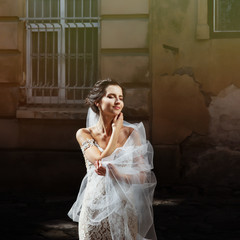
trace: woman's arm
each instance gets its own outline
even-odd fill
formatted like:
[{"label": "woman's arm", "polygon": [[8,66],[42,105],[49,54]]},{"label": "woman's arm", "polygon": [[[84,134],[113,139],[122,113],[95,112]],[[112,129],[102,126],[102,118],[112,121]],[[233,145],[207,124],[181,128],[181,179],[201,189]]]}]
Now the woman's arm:
[{"label": "woman's arm", "polygon": [[110,176],[114,178],[119,181],[125,181],[123,182],[131,184],[136,183],[141,183],[141,184],[145,182],[146,180],[146,172],[142,171],[141,171],[137,174],[129,174],[121,173],[117,170],[115,166],[111,164],[108,164],[108,167],[110,172]]},{"label": "woman's arm", "polygon": [[[105,148],[103,152],[102,152],[94,145],[88,148],[84,151],[84,154],[86,158],[87,159],[94,164],[98,163],[101,159],[110,155],[113,153],[117,146],[118,137],[123,124],[123,115],[122,113],[118,115],[113,119],[112,128],[112,133],[109,141],[106,148]],[[81,129],[77,131],[76,136],[77,140],[79,143],[82,148],[84,142],[89,139],[93,139],[91,135],[87,129]]]}]

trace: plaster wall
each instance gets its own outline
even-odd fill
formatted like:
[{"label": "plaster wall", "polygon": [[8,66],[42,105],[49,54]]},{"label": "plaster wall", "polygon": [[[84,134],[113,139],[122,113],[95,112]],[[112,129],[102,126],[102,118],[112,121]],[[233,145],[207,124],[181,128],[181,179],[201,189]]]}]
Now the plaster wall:
[{"label": "plaster wall", "polygon": [[[192,79],[192,83],[198,83],[199,94],[195,96],[205,98],[205,110],[203,105],[196,105],[193,96],[187,95],[181,97],[193,99],[193,101],[188,101],[188,105],[193,107],[200,117],[205,115],[212,96],[216,96],[222,90],[233,84],[237,87],[240,87],[239,69],[240,53],[240,42],[239,38],[220,39],[209,39],[201,40],[197,39],[196,35],[198,20],[198,1],[191,1],[187,0],[179,1],[175,0],[169,1],[153,1],[151,8],[152,15],[151,19],[152,23],[152,32],[151,36],[152,44],[152,76],[153,84],[160,85],[159,87],[153,88],[153,118],[160,116],[167,119],[165,110],[161,110],[157,109],[159,91],[165,91],[161,83],[169,76],[169,88],[171,83],[171,78],[174,79],[176,75],[188,74]],[[209,121],[202,121],[201,130],[195,128],[196,125],[189,126],[189,129],[200,134],[205,134],[209,126]],[[185,120],[188,122],[189,116],[188,112],[182,111],[181,119],[176,113],[175,119],[176,125]],[[167,99],[163,100],[162,104],[166,102],[172,105],[176,105],[176,98],[169,96]],[[188,87],[186,82],[181,82],[179,91]],[[154,143],[162,143],[167,142],[161,138]],[[153,129],[157,128],[158,122],[153,123]],[[193,118],[197,123],[197,117]],[[177,106],[175,111],[178,111]],[[158,135],[162,133],[155,133]]]},{"label": "plaster wall", "polygon": [[17,49],[18,41],[18,34],[17,36],[18,30],[18,23],[14,22],[3,22],[5,23],[0,23],[0,33],[1,37],[0,42],[0,48],[3,49]]},{"label": "plaster wall", "polygon": [[0,16],[7,17],[17,17],[15,16],[23,17],[24,15],[24,7],[25,5],[24,0],[0,0]]},{"label": "plaster wall", "polygon": [[125,82],[130,83],[134,82],[137,86],[140,83],[148,83],[150,82],[149,75],[149,58],[147,54],[143,55],[136,55],[132,54],[130,55],[103,55],[101,58],[101,67],[102,77],[105,78],[109,76],[112,76],[112,78],[117,79],[121,82]]},{"label": "plaster wall", "polygon": [[148,19],[136,19],[138,20],[132,19],[122,19],[120,20],[104,20],[102,21],[101,30],[102,31],[101,38],[101,47],[104,48],[119,48],[117,49],[126,48],[147,48],[148,46],[147,38],[148,34]]},{"label": "plaster wall", "polygon": [[[239,171],[240,167],[239,156],[239,144],[240,140],[239,133],[240,128],[238,123],[240,110],[239,106],[240,86],[239,70],[240,54],[240,38],[223,38],[215,39],[210,37],[207,19],[207,0],[165,0],[159,1],[153,0],[151,7],[151,60],[153,116],[152,125],[152,137],[159,156],[160,162],[156,162],[157,169],[164,168],[167,175],[177,176],[174,184],[190,184],[200,186],[198,190],[203,192],[212,187],[216,190],[221,186],[225,186],[220,192],[224,194],[234,193],[239,185]],[[172,151],[171,146],[179,145],[180,162],[178,157],[171,159],[172,169],[161,164],[164,154],[169,157],[162,148],[165,144],[170,144],[169,151]],[[159,176],[160,184],[170,184],[169,179]]]},{"label": "plaster wall", "polygon": [[23,36],[24,24],[18,19],[24,16],[24,0],[0,0],[0,65],[0,117],[5,117],[14,118],[16,115],[16,109],[17,111],[19,92],[18,87],[23,78],[23,48],[24,34]]},{"label": "plaster wall", "polygon": [[105,15],[106,14],[148,14],[149,12],[149,0],[124,0],[120,1],[116,0],[102,0],[101,5],[101,14]]}]

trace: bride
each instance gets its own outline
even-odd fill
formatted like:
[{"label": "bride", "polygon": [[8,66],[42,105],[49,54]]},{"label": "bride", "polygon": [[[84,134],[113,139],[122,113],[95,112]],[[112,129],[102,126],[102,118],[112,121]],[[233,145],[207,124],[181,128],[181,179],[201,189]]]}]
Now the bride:
[{"label": "bride", "polygon": [[122,110],[124,106],[123,100],[124,96],[122,87],[115,81],[110,79],[98,81],[90,92],[86,100],[87,104],[90,106],[87,119],[87,127],[77,130],[76,137],[84,156],[87,173],[82,182],[78,196],[68,214],[70,218],[79,223],[79,240],[126,240],[157,239],[154,228],[153,219],[152,202],[154,189],[156,185],[156,179],[154,175],[151,171],[153,167],[153,152],[151,144],[146,140],[145,131],[143,124],[131,124],[123,121],[123,115]]}]

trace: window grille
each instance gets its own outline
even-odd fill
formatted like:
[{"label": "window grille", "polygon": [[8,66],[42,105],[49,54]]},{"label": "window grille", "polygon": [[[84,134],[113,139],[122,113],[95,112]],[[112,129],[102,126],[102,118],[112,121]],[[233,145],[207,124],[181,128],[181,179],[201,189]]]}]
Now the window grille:
[{"label": "window grille", "polygon": [[25,88],[28,104],[73,104],[82,103],[85,98],[88,91],[97,79],[98,71],[98,31],[99,27],[98,4],[98,0],[26,0],[26,24],[27,54],[26,65],[27,75]]}]

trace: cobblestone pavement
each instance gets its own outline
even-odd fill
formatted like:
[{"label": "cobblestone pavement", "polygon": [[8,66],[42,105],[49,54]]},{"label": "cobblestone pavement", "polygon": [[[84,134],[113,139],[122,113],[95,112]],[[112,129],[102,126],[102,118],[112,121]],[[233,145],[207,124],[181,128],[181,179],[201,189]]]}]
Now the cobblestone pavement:
[{"label": "cobblestone pavement", "polygon": [[[240,197],[230,197],[226,198],[222,197],[186,197],[182,196],[174,197],[165,197],[156,197],[154,201],[155,226],[159,240],[240,240]],[[0,202],[1,226],[1,239],[4,240],[69,240],[77,240],[77,224],[71,221],[66,215],[74,200],[72,197],[51,197],[29,196],[22,194],[22,196],[9,196],[9,194],[2,194]]]}]

